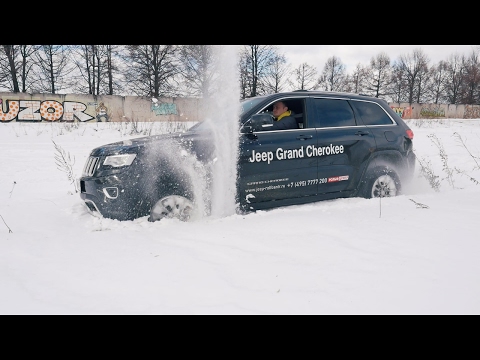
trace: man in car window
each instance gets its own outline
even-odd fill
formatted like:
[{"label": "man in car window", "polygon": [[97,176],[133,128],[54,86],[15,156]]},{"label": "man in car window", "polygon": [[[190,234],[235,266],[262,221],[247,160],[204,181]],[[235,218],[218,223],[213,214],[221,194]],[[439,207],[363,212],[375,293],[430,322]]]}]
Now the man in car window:
[{"label": "man in car window", "polygon": [[268,130],[273,130],[294,129],[298,129],[298,125],[296,119],[292,116],[294,115],[293,111],[289,110],[285,103],[282,101],[278,101],[273,104],[273,114],[274,118],[273,126],[269,127]]}]

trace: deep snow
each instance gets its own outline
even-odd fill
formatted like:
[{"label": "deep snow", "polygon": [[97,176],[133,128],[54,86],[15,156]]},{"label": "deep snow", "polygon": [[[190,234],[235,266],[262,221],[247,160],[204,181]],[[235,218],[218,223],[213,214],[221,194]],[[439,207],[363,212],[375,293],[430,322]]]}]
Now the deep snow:
[{"label": "deep snow", "polygon": [[[109,123],[78,124],[58,123],[0,123],[0,314],[480,314],[480,239],[477,222],[480,214],[480,120],[408,120],[415,134],[414,146],[418,159],[437,176],[439,191],[435,191],[427,179],[418,172],[412,184],[399,197],[369,200],[358,198],[333,200],[242,215],[205,218],[190,223],[168,218],[151,224],[146,217],[133,221],[121,222],[92,215],[81,201],[74,182],[55,163],[55,144],[75,161],[72,168],[75,177],[79,177],[90,149],[106,143],[144,135],[131,133],[131,124]],[[143,125],[145,132],[157,133],[171,130],[152,123]]]}]

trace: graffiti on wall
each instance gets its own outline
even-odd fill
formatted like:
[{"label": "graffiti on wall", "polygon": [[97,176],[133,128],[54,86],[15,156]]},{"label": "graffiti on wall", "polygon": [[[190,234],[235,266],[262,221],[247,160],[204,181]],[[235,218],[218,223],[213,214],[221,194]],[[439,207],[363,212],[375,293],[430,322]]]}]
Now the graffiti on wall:
[{"label": "graffiti on wall", "polygon": [[[81,101],[33,100],[11,99],[4,99],[0,98],[0,123],[6,123],[14,121],[23,122],[40,122],[44,121],[51,122],[72,122],[76,121],[87,122],[102,122],[117,121],[108,103],[92,101],[85,103]],[[152,113],[157,116],[166,115],[179,115],[177,104],[163,102],[153,101],[149,106],[148,102],[144,104],[140,102],[136,103],[135,111],[145,108],[146,111],[141,111],[145,116],[149,118],[148,113]],[[116,116],[122,118],[122,110],[120,109]]]},{"label": "graffiti on wall", "polygon": [[151,111],[153,111],[157,116],[160,115],[168,115],[170,114],[177,115],[177,108],[176,104],[172,103],[159,103],[155,101],[153,101],[151,105]]},{"label": "graffiti on wall", "polygon": [[63,104],[55,100],[48,100],[44,101],[36,100],[6,100],[5,109],[4,108],[3,100],[0,98],[0,122],[9,122],[14,120],[19,121],[31,121],[33,122],[48,121],[52,122],[57,121],[74,121],[76,120],[84,122],[94,119],[92,116],[84,112],[88,107],[84,104],[79,102],[69,101],[62,102]]},{"label": "graffiti on wall", "polygon": [[468,105],[465,106],[464,114],[464,118],[469,119],[473,119],[480,118],[480,107],[476,106]]},{"label": "graffiti on wall", "polygon": [[420,111],[420,115],[421,117],[434,118],[445,117],[445,109],[439,106],[429,105],[425,106],[422,106]]},{"label": "graffiti on wall", "polygon": [[99,106],[95,108],[97,122],[101,122],[103,121],[108,122],[109,120],[108,108],[105,106],[103,102],[100,102]]},{"label": "graffiti on wall", "polygon": [[407,107],[397,107],[391,106],[392,110],[396,112],[400,117],[406,119],[411,118],[412,114],[412,110],[413,108],[409,106]]}]

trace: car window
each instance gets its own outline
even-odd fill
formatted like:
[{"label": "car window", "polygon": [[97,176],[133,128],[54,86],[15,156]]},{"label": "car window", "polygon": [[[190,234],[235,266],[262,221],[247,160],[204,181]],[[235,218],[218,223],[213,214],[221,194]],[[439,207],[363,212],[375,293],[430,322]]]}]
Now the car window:
[{"label": "car window", "polygon": [[385,111],[382,107],[377,104],[372,102],[360,101],[352,101],[352,104],[358,112],[362,120],[365,125],[391,125],[393,122],[389,115]]},{"label": "car window", "polygon": [[304,114],[305,102],[305,98],[296,97],[294,98],[286,98],[273,100],[270,104],[260,111],[259,113],[267,113],[273,116],[273,105],[276,101],[281,100],[283,101],[290,111],[292,111],[292,116],[296,119],[298,128],[303,128],[305,119]]},{"label": "car window", "polygon": [[356,125],[356,123],[353,111],[347,100],[337,99],[318,99],[318,98],[313,101],[316,112],[316,117],[315,122],[317,127],[331,127],[354,126]]}]

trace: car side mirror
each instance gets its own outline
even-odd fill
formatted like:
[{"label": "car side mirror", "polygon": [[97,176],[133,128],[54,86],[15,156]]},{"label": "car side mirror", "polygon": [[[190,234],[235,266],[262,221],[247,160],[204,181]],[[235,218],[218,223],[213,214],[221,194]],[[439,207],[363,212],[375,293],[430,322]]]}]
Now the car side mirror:
[{"label": "car side mirror", "polygon": [[270,114],[264,113],[262,114],[256,114],[254,115],[246,122],[244,127],[247,132],[253,132],[266,130],[273,125],[274,117]]}]

